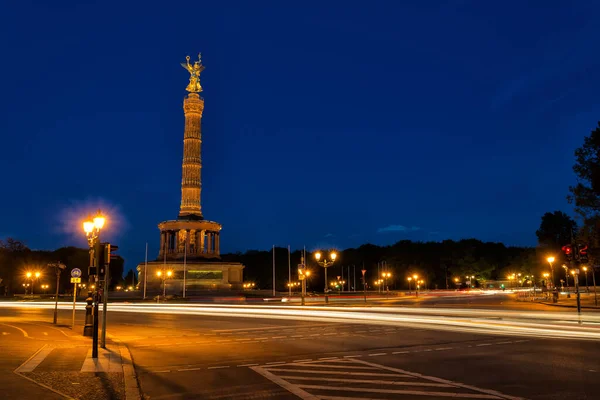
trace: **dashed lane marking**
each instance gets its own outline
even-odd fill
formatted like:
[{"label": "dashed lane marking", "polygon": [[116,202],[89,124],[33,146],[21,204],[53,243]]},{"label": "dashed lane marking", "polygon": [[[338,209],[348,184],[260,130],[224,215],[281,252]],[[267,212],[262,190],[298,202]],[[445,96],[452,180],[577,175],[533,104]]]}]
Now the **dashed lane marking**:
[{"label": "dashed lane marking", "polygon": [[296,363],[300,363],[310,361],[312,361],[312,359],[302,359],[298,360],[295,360],[292,362]]},{"label": "dashed lane marking", "polygon": [[[328,377],[324,378],[314,377],[303,377],[290,375],[290,376],[279,375],[280,378],[285,379],[298,380],[321,381],[331,382],[350,383],[360,383],[382,385],[414,386],[431,387],[452,387],[452,385],[440,383],[409,382],[395,381],[380,380],[374,379],[354,379],[332,378]],[[403,378],[407,378],[404,375]],[[394,376],[399,376],[397,375],[391,375]]]},{"label": "dashed lane marking", "polygon": [[266,363],[266,365],[279,365],[286,364],[286,362],[270,362]]},{"label": "dashed lane marking", "polygon": [[251,364],[247,364],[237,365],[237,367],[244,367],[257,366],[260,364],[254,363],[249,363]]},{"label": "dashed lane marking", "polygon": [[206,368],[208,369],[221,369],[228,368],[231,366],[213,366],[211,367]]},{"label": "dashed lane marking", "polygon": [[388,353],[373,353],[375,354],[370,354],[368,355],[369,357],[380,356],[386,355]]},{"label": "dashed lane marking", "polygon": [[[291,370],[288,368],[268,368],[269,371],[281,372],[285,372],[289,373],[291,371],[295,373],[311,374],[328,375],[340,375],[340,371],[330,371],[322,370],[324,371],[314,370],[296,370],[298,369]],[[397,377],[408,378],[413,378],[410,376],[406,376],[398,374],[383,373],[371,372],[348,372],[344,371],[342,375],[355,376],[371,376],[388,377],[392,377],[399,378]]]},{"label": "dashed lane marking", "polygon": [[493,345],[491,344],[493,343],[483,343],[481,344],[477,344],[476,347],[489,346]]},{"label": "dashed lane marking", "polygon": [[200,368],[186,368],[184,369],[178,369],[178,372],[189,371],[196,371],[202,369]]},{"label": "dashed lane marking", "polygon": [[395,351],[397,352],[392,352],[393,355],[400,354],[406,354],[411,352],[409,351]]},{"label": "dashed lane marking", "polygon": [[273,336],[275,337],[271,337],[271,339],[280,339],[288,337],[286,336]]},{"label": "dashed lane marking", "polygon": [[335,360],[339,358],[337,357],[326,357],[322,358],[317,359],[319,360]]}]

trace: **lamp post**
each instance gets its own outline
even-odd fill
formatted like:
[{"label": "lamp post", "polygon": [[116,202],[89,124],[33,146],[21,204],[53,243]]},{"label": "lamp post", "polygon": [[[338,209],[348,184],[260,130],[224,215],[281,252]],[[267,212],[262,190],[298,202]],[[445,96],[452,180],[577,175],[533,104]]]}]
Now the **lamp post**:
[{"label": "lamp post", "polygon": [[157,277],[158,277],[162,279],[163,287],[163,299],[166,299],[166,280],[171,278],[173,274],[173,270],[163,271],[160,270],[156,272]]},{"label": "lamp post", "polygon": [[[88,269],[88,291],[85,320],[83,336],[93,336],[93,352],[95,351],[97,359],[97,338],[98,316],[98,303],[97,292],[92,292],[98,281],[98,269],[103,266],[98,266],[100,256],[96,250],[97,245],[100,239],[100,232],[104,227],[106,220],[99,209],[93,220],[89,215],[87,220],[83,222],[83,229],[86,235],[88,241],[90,258]],[[95,266],[95,274],[92,274],[92,270]]]},{"label": "lamp post", "polygon": [[587,274],[588,269],[587,266],[583,266],[582,268],[585,274],[586,288],[586,293],[589,293],[588,279]]},{"label": "lamp post", "polygon": [[412,277],[409,276],[407,279],[408,283],[408,289],[409,293],[408,293],[410,296],[411,292],[411,285]]},{"label": "lamp post", "polygon": [[569,278],[568,267],[565,265],[562,266],[565,270],[566,284],[567,298],[570,298],[569,283]]},{"label": "lamp post", "polygon": [[551,256],[550,256],[546,259],[550,266],[551,270],[551,284],[553,288],[555,286],[554,281],[554,275],[553,262],[555,261],[555,257]]},{"label": "lamp post", "polygon": [[327,268],[331,266],[335,261],[337,257],[337,256],[336,252],[332,251],[330,253],[330,260],[325,259],[324,257],[321,261],[322,256],[320,252],[317,252],[315,255],[318,265],[322,266],[325,270],[324,279],[325,301],[327,305],[329,300],[328,297],[328,289],[329,291],[327,284]]},{"label": "lamp post", "polygon": [[414,279],[415,283],[415,294],[417,298],[418,296],[418,280],[419,276],[416,274],[415,274],[411,277]]},{"label": "lamp post", "polygon": [[454,278],[454,281],[455,283],[458,287],[460,290],[461,283],[459,278]]},{"label": "lamp post", "polygon": [[386,292],[390,293],[389,292],[389,288],[387,283],[387,279],[391,277],[391,273],[389,272],[384,272],[382,275],[382,276],[384,279],[384,285]]}]

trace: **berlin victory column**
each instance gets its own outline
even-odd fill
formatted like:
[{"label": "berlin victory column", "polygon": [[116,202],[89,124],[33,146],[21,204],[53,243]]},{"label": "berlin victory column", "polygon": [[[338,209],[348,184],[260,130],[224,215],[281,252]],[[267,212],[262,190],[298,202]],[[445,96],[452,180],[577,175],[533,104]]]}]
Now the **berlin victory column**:
[{"label": "berlin victory column", "polygon": [[198,94],[203,90],[200,84],[200,74],[204,68],[199,54],[198,60],[191,64],[189,55],[181,65],[190,73],[189,83],[186,88],[189,93],[184,99],[183,106],[185,119],[180,208],[177,220],[164,221],[158,224],[161,234],[159,255],[155,261],[148,262],[148,268],[145,272],[145,263],[138,265],[139,288],[144,291],[144,282],[147,282],[146,294],[155,294],[163,292],[179,295],[185,292],[189,293],[202,290],[241,288],[243,264],[220,262],[220,238],[221,224],[204,219],[201,206],[201,146],[202,140],[201,123],[205,100]]}]

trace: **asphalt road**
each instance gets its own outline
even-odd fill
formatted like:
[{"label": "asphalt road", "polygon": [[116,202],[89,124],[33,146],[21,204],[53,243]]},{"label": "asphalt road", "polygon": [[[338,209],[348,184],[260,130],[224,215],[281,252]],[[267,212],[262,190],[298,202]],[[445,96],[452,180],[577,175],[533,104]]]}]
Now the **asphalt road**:
[{"label": "asphalt road", "polygon": [[[398,311],[393,304],[373,310],[369,315],[385,316],[409,315],[411,323],[392,322],[379,324],[375,321],[327,322],[327,318],[298,320],[298,315],[268,315],[269,309],[254,315],[254,309],[236,308],[234,316],[228,316],[229,306],[199,316],[185,310],[134,312],[111,311],[108,318],[110,334],[126,343],[132,355],[143,394],[150,399],[428,399],[464,398],[597,399],[600,389],[600,340],[560,339],[518,333],[530,325],[542,330],[562,329],[566,333],[600,334],[600,324],[593,317],[580,323],[553,307],[533,305],[534,313],[506,311],[506,322],[502,317],[502,306],[528,312],[526,306],[507,304],[506,297],[486,297],[475,307],[481,312],[469,315],[471,308],[459,307],[457,300],[445,301],[454,311],[415,308]],[[0,337],[0,368],[6,373],[27,359],[46,338],[45,332],[55,340],[74,340],[57,331],[51,333],[46,322],[51,320],[51,310],[0,308],[0,331],[10,333]],[[444,326],[457,322],[487,324],[497,332],[484,334],[466,329],[448,330]],[[22,378],[0,373],[5,385]],[[60,311],[59,322],[70,322],[70,312]],[[33,386],[22,398],[40,397]],[[511,324],[510,334],[504,334],[502,323]],[[495,312],[488,314],[480,308],[492,308]],[[78,322],[82,323],[83,313],[78,312]],[[26,331],[30,338],[25,338],[19,329]],[[423,318],[422,325],[414,318]],[[293,311],[295,307],[282,307]]]}]

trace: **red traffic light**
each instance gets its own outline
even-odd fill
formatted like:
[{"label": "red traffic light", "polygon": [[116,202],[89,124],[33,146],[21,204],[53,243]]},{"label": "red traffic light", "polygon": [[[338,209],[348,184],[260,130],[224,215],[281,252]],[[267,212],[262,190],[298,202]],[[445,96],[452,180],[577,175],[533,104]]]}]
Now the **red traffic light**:
[{"label": "red traffic light", "polygon": [[583,245],[579,250],[579,254],[583,255],[587,255],[588,246],[587,245]]},{"label": "red traffic light", "polygon": [[568,256],[572,254],[572,246],[570,245],[566,245],[562,247],[562,251]]}]

